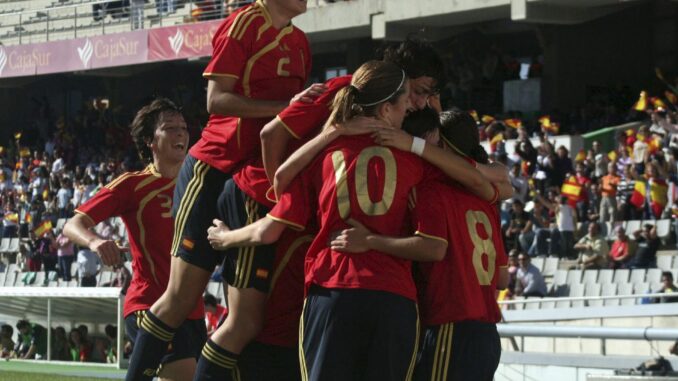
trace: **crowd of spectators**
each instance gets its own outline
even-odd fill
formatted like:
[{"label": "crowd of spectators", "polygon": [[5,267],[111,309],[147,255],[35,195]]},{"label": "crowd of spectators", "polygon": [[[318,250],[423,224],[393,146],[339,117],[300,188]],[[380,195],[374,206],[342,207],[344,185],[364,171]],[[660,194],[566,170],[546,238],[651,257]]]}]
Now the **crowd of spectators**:
[{"label": "crowd of spectators", "polygon": [[[65,327],[57,326],[51,330],[51,359],[58,361],[117,363],[117,328],[112,325],[107,325],[104,330],[105,336],[93,336],[89,334],[89,328],[85,325],[79,325],[67,333]],[[47,359],[47,329],[42,325],[25,320],[19,320],[16,324],[16,336],[14,336],[14,328],[7,324],[0,325],[0,357],[4,359],[18,358],[23,359]],[[126,344],[124,357],[132,351]]]}]

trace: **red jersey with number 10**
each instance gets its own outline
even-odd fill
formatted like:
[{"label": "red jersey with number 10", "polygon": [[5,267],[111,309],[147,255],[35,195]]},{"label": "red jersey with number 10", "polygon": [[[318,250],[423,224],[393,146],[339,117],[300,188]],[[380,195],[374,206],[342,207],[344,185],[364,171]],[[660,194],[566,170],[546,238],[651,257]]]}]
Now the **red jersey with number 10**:
[{"label": "red jersey with number 10", "polygon": [[402,236],[404,222],[408,213],[408,196],[410,191],[424,176],[423,164],[418,157],[410,153],[375,145],[371,136],[359,135],[339,138],[329,146],[313,161],[300,178],[293,182],[270,213],[270,217],[293,227],[302,228],[313,218],[317,219],[320,228],[307,254],[305,265],[305,285],[315,284],[328,288],[340,288],[381,290],[416,300],[416,292],[411,275],[411,262],[374,251],[357,254],[349,254],[332,251],[328,246],[328,240],[333,233],[351,226],[345,221],[352,219],[361,223],[373,232],[390,236]]},{"label": "red jersey with number 10", "polygon": [[[304,33],[291,24],[279,30],[273,27],[270,14],[262,2],[258,1],[240,9],[231,15],[221,24],[213,38],[213,55],[203,74],[205,78],[229,77],[237,79],[233,92],[238,95],[260,100],[288,101],[302,90],[311,68],[311,57],[308,42]],[[260,153],[260,139],[259,134],[262,128],[271,118],[242,118],[212,114],[209,119],[207,127],[203,130],[201,138],[190,150],[190,154],[196,158],[225,173],[230,173],[248,159],[257,157]]]},{"label": "red jersey with number 10", "polygon": [[499,269],[507,265],[507,257],[504,249],[498,212],[496,205],[483,200],[451,182],[437,180],[425,183],[416,188],[416,205],[413,212],[413,219],[418,235],[443,240],[448,243],[448,249],[444,259],[439,262],[420,263],[419,267],[423,280],[420,290],[419,305],[423,323],[427,325],[438,325],[453,322],[467,321],[498,322],[501,317],[496,298],[496,287]]},{"label": "red jersey with number 10", "polygon": [[[170,251],[173,232],[173,221],[171,212],[175,180],[162,177],[150,164],[145,170],[137,172],[129,172],[120,176],[105,186],[92,198],[75,210],[76,212],[89,217],[94,224],[111,217],[120,216],[127,229],[132,259],[133,277],[125,298],[124,307],[124,315],[126,316],[136,311],[149,309],[165,290],[169,279],[171,255]],[[204,306],[201,296],[187,319],[204,319]]]}]

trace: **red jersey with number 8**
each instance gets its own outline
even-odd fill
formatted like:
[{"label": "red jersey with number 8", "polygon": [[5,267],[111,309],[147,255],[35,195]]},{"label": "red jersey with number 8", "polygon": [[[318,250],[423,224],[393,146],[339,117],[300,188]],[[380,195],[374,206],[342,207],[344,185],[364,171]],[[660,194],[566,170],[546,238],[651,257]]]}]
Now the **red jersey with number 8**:
[{"label": "red jersey with number 8", "polygon": [[496,287],[499,269],[506,266],[508,259],[504,249],[497,206],[488,202],[450,182],[430,181],[416,188],[416,205],[413,211],[413,219],[418,235],[446,241],[448,245],[447,253],[441,262],[420,263],[419,267],[422,283],[419,288],[420,294],[419,306],[423,323],[427,325],[438,325],[453,322],[467,321],[498,322],[501,316],[496,299]]},{"label": "red jersey with number 8", "polygon": [[371,136],[360,135],[339,138],[322,152],[305,171],[302,176],[293,182],[268,216],[296,228],[304,228],[311,218],[316,218],[320,228],[307,254],[305,265],[305,285],[315,284],[328,288],[364,289],[386,291],[416,300],[416,291],[411,274],[411,262],[374,251],[355,254],[340,253],[330,249],[328,243],[332,234],[351,226],[346,222],[351,219],[362,223],[370,230],[379,234],[391,236],[401,236],[408,216],[408,197],[411,189],[422,180],[424,173],[423,163],[418,157],[410,153],[375,145]]}]

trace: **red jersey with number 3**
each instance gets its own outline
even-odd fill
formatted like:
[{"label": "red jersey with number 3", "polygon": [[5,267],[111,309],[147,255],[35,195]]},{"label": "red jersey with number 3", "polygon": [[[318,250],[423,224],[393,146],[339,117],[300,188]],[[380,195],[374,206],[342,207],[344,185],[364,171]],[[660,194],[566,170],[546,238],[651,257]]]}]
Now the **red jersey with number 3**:
[{"label": "red jersey with number 3", "polygon": [[[228,17],[220,26],[213,38],[213,55],[202,75],[207,78],[226,77],[237,79],[233,91],[237,95],[260,100],[288,101],[303,89],[311,68],[311,57],[308,42],[304,33],[291,24],[279,30],[273,27],[270,14],[264,5],[259,1],[239,9]],[[201,138],[190,150],[190,154],[200,160],[225,173],[230,173],[249,159],[257,157],[260,153],[260,139],[259,134],[262,128],[271,118],[242,118],[212,114],[209,119],[207,127],[203,130]]]},{"label": "red jersey with number 3", "polygon": [[302,176],[293,182],[270,213],[269,217],[298,228],[304,228],[314,217],[318,222],[320,228],[307,254],[305,266],[306,285],[315,284],[328,288],[340,288],[381,290],[416,300],[416,292],[411,275],[411,262],[373,251],[356,254],[350,254],[333,251],[327,245],[332,233],[351,227],[346,221],[352,219],[361,223],[373,232],[390,236],[401,236],[408,212],[408,196],[410,191],[424,176],[423,164],[418,157],[410,153],[375,145],[371,136],[360,135],[339,138],[324,150],[305,171]]},{"label": "red jersey with number 3", "polygon": [[508,259],[504,249],[497,206],[481,199],[455,184],[436,180],[424,183],[416,188],[416,205],[413,211],[413,221],[418,235],[446,241],[449,247],[443,261],[418,264],[423,280],[420,290],[419,305],[423,323],[427,325],[438,325],[452,322],[469,321],[498,322],[501,316],[496,299],[496,287],[499,269],[506,266]]},{"label": "red jersey with number 3", "polygon": [[[296,140],[291,140],[288,149],[289,153],[293,152],[306,142],[318,132],[330,116],[332,103],[337,92],[342,88],[350,84],[352,76],[348,75],[334,78],[326,82],[327,90],[311,103],[297,101],[286,108],[276,117]],[[258,202],[271,208],[275,204],[270,193],[271,185],[266,175],[261,158],[259,158],[245,165],[233,178],[240,189]]]},{"label": "red jersey with number 3", "polygon": [[[129,172],[120,176],[105,186],[92,198],[76,209],[76,213],[84,214],[95,224],[114,216],[121,217],[126,226],[132,260],[133,277],[125,297],[124,314],[126,316],[136,311],[149,309],[153,304],[166,290],[169,278],[171,255],[171,238],[173,234],[173,221],[171,212],[175,180],[163,177],[156,171],[152,164],[144,170],[137,172]],[[204,319],[204,306],[201,296],[187,319]]]}]

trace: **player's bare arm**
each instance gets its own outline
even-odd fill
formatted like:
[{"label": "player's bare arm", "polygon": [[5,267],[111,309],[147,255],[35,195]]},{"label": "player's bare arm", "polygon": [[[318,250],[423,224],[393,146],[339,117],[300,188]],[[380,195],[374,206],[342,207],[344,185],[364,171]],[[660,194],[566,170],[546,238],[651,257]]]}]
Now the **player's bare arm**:
[{"label": "player's bare arm", "polygon": [[275,221],[270,218],[266,217],[260,219],[255,222],[240,229],[231,230],[221,221],[217,219],[213,219],[213,225],[208,230],[208,239],[212,247],[216,250],[225,250],[232,247],[251,246],[264,245],[271,244],[277,241],[282,233],[287,228],[285,224]]},{"label": "player's bare arm", "polygon": [[83,214],[78,213],[68,221],[64,227],[64,234],[77,245],[87,247],[98,254],[104,265],[111,266],[116,265],[121,263],[121,254],[120,250],[115,242],[111,240],[105,240],[100,238],[91,230],[94,226],[93,222],[90,218]]},{"label": "player's bare arm", "polygon": [[369,250],[373,250],[404,259],[416,261],[439,261],[443,259],[445,255],[448,243],[441,239],[430,238],[416,235],[408,237],[392,237],[375,234],[357,221],[351,219],[347,221],[353,227],[342,231],[329,243],[332,250],[349,253],[361,253]]}]

